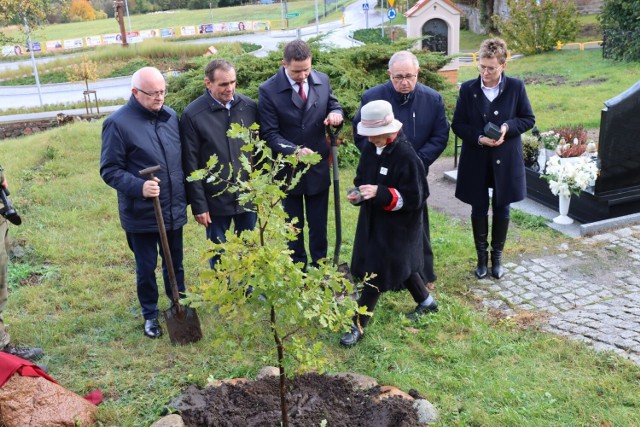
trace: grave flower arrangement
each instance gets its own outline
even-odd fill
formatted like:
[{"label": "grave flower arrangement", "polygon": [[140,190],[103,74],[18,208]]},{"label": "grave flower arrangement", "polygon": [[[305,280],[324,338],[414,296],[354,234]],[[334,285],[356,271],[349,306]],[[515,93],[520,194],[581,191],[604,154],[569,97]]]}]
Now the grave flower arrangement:
[{"label": "grave flower arrangement", "polygon": [[541,133],[539,138],[546,149],[554,150],[555,154],[563,158],[576,157],[580,156],[587,152],[594,153],[598,150],[595,142],[589,139],[587,132],[582,125],[569,126]]},{"label": "grave flower arrangement", "polygon": [[569,197],[573,194],[578,195],[584,190],[594,185],[599,172],[595,159],[591,159],[586,157],[579,157],[572,159],[566,159],[559,156],[553,156],[547,161],[546,165],[545,174],[541,176],[549,183],[549,188],[554,195]]},{"label": "grave flower arrangement", "polygon": [[[543,146],[546,149],[555,151],[558,146],[560,142],[560,134],[554,131],[555,130],[551,130],[546,132],[539,133],[540,142]],[[563,145],[566,141],[562,141]]]}]

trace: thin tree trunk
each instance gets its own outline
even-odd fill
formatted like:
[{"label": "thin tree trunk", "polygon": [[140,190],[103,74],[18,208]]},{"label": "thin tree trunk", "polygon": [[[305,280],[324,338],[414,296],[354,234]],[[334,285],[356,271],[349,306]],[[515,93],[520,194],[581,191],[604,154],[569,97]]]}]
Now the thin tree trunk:
[{"label": "thin tree trunk", "polygon": [[286,400],[286,380],[285,371],[283,363],[284,355],[284,350],[282,341],[277,332],[276,325],[276,316],[274,307],[271,305],[271,325],[274,336],[274,338],[277,348],[278,356],[279,378],[279,386],[281,406],[281,418],[283,427],[289,427],[288,416],[288,408]]}]

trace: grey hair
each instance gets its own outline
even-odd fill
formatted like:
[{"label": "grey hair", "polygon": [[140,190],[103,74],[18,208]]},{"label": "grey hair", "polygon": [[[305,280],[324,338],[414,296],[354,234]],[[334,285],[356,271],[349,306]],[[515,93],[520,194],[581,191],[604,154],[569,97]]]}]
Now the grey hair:
[{"label": "grey hair", "polygon": [[390,71],[394,63],[399,62],[411,61],[417,69],[419,66],[419,62],[416,56],[412,52],[406,51],[399,51],[392,55],[389,61],[388,68]]}]

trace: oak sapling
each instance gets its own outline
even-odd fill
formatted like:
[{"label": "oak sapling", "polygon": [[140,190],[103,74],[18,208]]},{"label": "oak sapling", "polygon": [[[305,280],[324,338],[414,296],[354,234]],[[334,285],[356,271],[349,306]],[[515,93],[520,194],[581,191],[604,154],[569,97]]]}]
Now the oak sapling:
[{"label": "oak sapling", "polygon": [[[192,306],[207,305],[216,306],[218,315],[225,321],[223,336],[216,337],[215,345],[232,346],[239,354],[259,348],[251,345],[270,335],[275,344],[274,351],[267,356],[278,364],[280,378],[280,394],[283,425],[287,427],[286,376],[313,370],[320,371],[328,363],[319,337],[328,331],[335,333],[349,330],[351,319],[358,309],[354,300],[336,296],[353,293],[353,285],[329,262],[321,262],[319,267],[303,271],[302,265],[293,262],[287,244],[299,230],[284,212],[281,202],[287,191],[294,187],[311,165],[319,162],[322,158],[317,154],[303,156],[272,154],[266,143],[257,137],[257,125],[246,128],[233,124],[227,134],[231,141],[244,141],[243,150],[252,154],[241,158],[242,169],[248,173],[245,180],[239,172],[230,170],[230,165],[220,165],[216,156],[212,156],[206,168],[193,172],[188,180],[204,179],[215,184],[226,183],[226,188],[238,194],[240,205],[249,206],[257,212],[257,223],[254,230],[245,231],[238,236],[230,229],[226,234],[226,243],[211,244],[210,256],[219,255],[220,260],[215,269],[204,272],[201,282],[191,296]],[[293,174],[285,174],[285,169],[293,169]]]}]

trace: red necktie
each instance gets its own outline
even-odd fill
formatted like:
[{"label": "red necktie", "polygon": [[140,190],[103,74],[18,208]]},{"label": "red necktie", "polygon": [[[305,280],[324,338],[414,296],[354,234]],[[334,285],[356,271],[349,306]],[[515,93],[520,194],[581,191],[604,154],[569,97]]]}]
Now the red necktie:
[{"label": "red necktie", "polygon": [[304,90],[304,83],[299,83],[299,88],[298,93],[304,103],[306,103],[307,97]]}]

